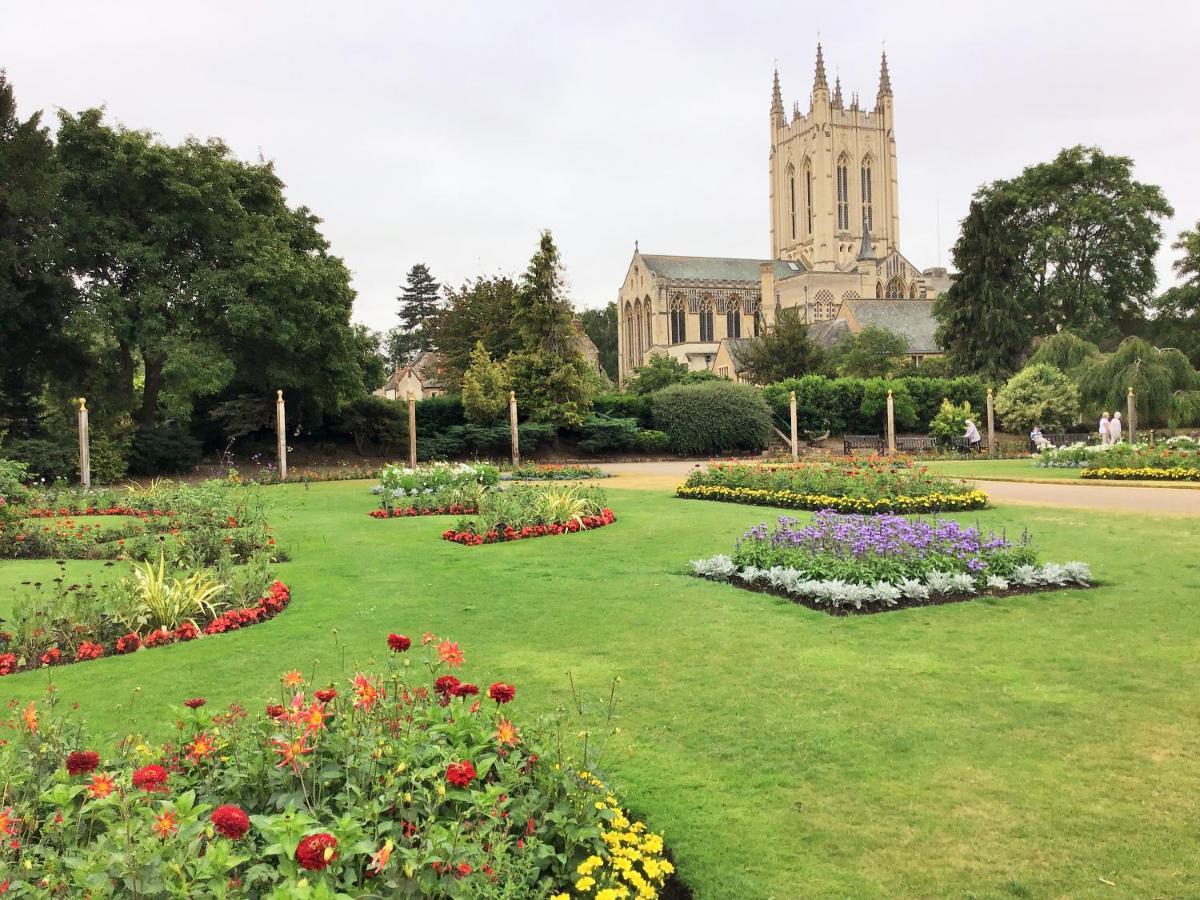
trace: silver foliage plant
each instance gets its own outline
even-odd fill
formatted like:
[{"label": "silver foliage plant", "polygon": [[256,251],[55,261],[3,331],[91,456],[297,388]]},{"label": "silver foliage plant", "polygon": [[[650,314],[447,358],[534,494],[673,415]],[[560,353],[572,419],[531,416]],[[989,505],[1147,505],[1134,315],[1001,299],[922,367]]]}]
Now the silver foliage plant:
[{"label": "silver foliage plant", "polygon": [[800,570],[779,566],[766,569],[750,566],[740,569],[729,555],[717,555],[706,559],[692,560],[690,566],[694,576],[721,581],[739,580],[749,585],[762,583],[776,590],[834,608],[877,606],[895,606],[902,600],[928,600],[931,596],[974,594],[982,587],[987,590],[1007,590],[1013,585],[1032,588],[1044,586],[1091,585],[1092,577],[1089,565],[1078,560],[1062,564],[1048,563],[1042,566],[1024,565],[1016,567],[1011,580],[990,574],[980,583],[971,575],[964,573],[930,572],[922,579],[901,577],[894,583],[879,581],[868,586],[837,579],[812,579]]}]

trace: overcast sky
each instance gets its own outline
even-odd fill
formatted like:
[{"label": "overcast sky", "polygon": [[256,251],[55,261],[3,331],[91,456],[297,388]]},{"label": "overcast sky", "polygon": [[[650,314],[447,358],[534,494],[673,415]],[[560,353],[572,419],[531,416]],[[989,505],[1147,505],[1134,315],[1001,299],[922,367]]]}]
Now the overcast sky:
[{"label": "overcast sky", "polygon": [[395,296],[409,266],[423,260],[442,282],[523,269],[543,227],[560,243],[576,305],[599,306],[614,298],[637,238],[645,252],[756,257],[769,256],[767,164],[771,70],[778,62],[786,104],[807,108],[819,31],[830,75],[874,105],[881,43],[886,42],[893,86],[900,176],[901,250],[920,268],[946,263],[970,195],[983,182],[1012,175],[1074,143],[1134,157],[1136,178],[1161,185],[1175,210],[1159,260],[1160,282],[1172,283],[1170,242],[1200,219],[1200,109],[1194,78],[1200,3],[965,2],[727,3],[338,2],[3,0],[0,12],[0,61],[15,86],[20,112],[105,106],[111,119],[179,141],[188,135],[222,137],[240,157],[273,159],[293,203],[309,205],[324,221],[324,233],[352,271],[358,295],[355,318],[381,330],[394,324]]}]

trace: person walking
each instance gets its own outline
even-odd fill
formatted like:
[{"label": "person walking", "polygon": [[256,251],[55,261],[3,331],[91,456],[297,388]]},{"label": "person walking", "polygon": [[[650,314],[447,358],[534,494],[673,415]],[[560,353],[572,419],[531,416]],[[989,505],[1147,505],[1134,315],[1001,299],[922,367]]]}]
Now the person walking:
[{"label": "person walking", "polygon": [[1113,417],[1109,424],[1108,428],[1109,446],[1122,442],[1122,424],[1120,411],[1114,413]]},{"label": "person walking", "polygon": [[1098,430],[1101,446],[1110,446],[1109,424],[1110,420],[1109,413],[1104,411],[1099,423]]},{"label": "person walking", "polygon": [[972,420],[968,419],[966,422],[966,428],[964,436],[968,444],[969,448],[972,452],[979,452],[981,447],[981,436],[975,424]]}]

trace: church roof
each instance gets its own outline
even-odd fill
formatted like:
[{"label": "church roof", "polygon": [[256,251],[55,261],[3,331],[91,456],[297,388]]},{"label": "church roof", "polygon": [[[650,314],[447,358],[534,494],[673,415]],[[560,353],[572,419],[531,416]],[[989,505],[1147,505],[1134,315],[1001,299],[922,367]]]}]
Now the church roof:
[{"label": "church roof", "polygon": [[936,322],[932,313],[934,301],[908,300],[850,299],[843,301],[843,306],[860,328],[872,326],[886,329],[904,337],[908,343],[908,352],[912,354],[926,354],[942,352],[935,339]]},{"label": "church roof", "polygon": [[836,318],[811,323],[807,327],[808,337],[817,345],[824,348],[829,348],[850,334],[848,323],[844,319]]},{"label": "church roof", "polygon": [[773,263],[776,281],[802,274],[806,271],[804,264],[798,261],[770,260],[736,258],[652,255],[642,254],[642,258],[648,268],[655,274],[665,278],[680,280],[736,282],[760,282],[760,266],[764,263]]}]

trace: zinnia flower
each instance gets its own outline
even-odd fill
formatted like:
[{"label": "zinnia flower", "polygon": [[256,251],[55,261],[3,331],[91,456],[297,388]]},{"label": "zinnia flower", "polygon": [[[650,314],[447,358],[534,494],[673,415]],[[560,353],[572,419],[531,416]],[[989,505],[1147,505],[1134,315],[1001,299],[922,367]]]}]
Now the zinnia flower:
[{"label": "zinnia flower", "polygon": [[512,701],[515,697],[515,686],[498,682],[491,684],[487,695],[498,704],[504,704]]},{"label": "zinnia flower", "polygon": [[173,812],[167,811],[156,817],[152,829],[161,839],[165,840],[178,831],[178,823]]},{"label": "zinnia flower", "polygon": [[499,744],[510,746],[515,746],[520,742],[518,730],[510,720],[500,717],[498,721],[497,730],[495,736]]},{"label": "zinnia flower", "polygon": [[191,709],[197,709],[204,706],[207,702],[205,698],[197,697],[183,701],[185,706]]},{"label": "zinnia flower", "polygon": [[206,733],[201,733],[195,737],[189,747],[187,756],[197,763],[213,754],[216,748],[211,739]]},{"label": "zinnia flower", "polygon": [[133,786],[147,792],[167,792],[168,773],[164,767],[156,764],[151,764],[134,771],[132,778]]},{"label": "zinnia flower", "polygon": [[295,859],[300,866],[311,871],[319,871],[325,869],[330,863],[338,858],[337,846],[338,842],[330,833],[320,833],[303,837],[296,848]]},{"label": "zinnia flower", "polygon": [[477,685],[470,683],[459,683],[452,688],[450,692],[452,696],[458,697],[473,696],[479,694],[479,689]]},{"label": "zinnia flower", "polygon": [[93,799],[103,799],[109,796],[115,789],[115,784],[111,776],[106,773],[93,774],[91,782],[88,786],[87,791]]},{"label": "zinnia flower", "polygon": [[476,778],[476,771],[470,761],[462,761],[464,762],[450,764],[447,769],[446,779],[449,784],[458,787],[468,787],[472,781]]},{"label": "zinnia flower", "polygon": [[394,652],[398,653],[407,651],[411,646],[411,640],[406,636],[394,633],[390,633],[387,638],[387,642],[390,649]]},{"label": "zinnia flower", "polygon": [[338,693],[335,688],[330,687],[330,688],[314,691],[314,695],[321,703],[327,703],[338,697]]},{"label": "zinnia flower", "polygon": [[66,766],[69,776],[92,773],[99,765],[99,754],[94,751],[74,751],[66,757]]},{"label": "zinnia flower", "polygon": [[246,835],[250,827],[249,818],[245,811],[235,805],[222,805],[214,810],[211,817],[215,830],[223,836],[232,840],[239,840]]}]

